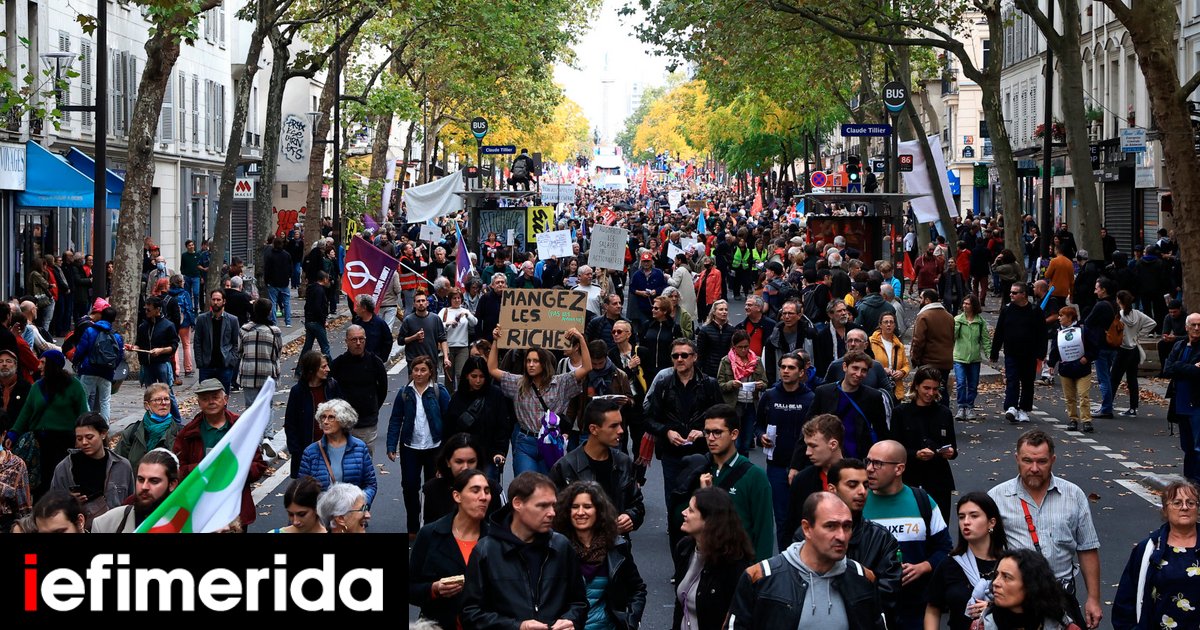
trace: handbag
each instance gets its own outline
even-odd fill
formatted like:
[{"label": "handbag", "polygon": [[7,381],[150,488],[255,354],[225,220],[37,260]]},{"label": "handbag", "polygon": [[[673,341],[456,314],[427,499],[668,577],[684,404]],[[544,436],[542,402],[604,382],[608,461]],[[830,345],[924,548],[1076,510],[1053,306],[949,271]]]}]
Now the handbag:
[{"label": "handbag", "polygon": [[566,442],[562,432],[562,427],[560,418],[554,411],[550,410],[535,386],[531,387],[542,406],[545,412],[541,421],[541,426],[537,440],[538,453],[543,459],[547,467],[551,467],[565,454]]}]

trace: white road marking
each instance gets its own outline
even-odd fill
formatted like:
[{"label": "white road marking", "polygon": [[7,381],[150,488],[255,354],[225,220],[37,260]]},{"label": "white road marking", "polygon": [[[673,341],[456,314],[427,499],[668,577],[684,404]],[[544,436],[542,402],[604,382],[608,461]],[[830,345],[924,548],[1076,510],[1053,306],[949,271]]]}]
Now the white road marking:
[{"label": "white road marking", "polygon": [[1122,465],[1132,469],[1139,469],[1143,466],[1136,462],[1124,461],[1120,461]]},{"label": "white road marking", "polygon": [[1100,445],[1092,445],[1091,448],[1098,451],[1108,451],[1112,450],[1109,447]]},{"label": "white road marking", "polygon": [[1091,438],[1077,438],[1078,441],[1082,443],[1092,444],[1096,443],[1096,440]]},{"label": "white road marking", "polygon": [[1126,458],[1126,456],[1122,454],[1118,453],[1107,453],[1106,456],[1117,460],[1122,460]]},{"label": "white road marking", "polygon": [[407,365],[407,360],[403,359],[387,371],[389,375],[393,375],[400,374],[402,370],[406,369]]},{"label": "white road marking", "polygon": [[1118,479],[1116,482],[1145,500],[1156,508],[1161,508],[1160,498],[1156,495],[1152,493],[1143,485],[1135,481],[1123,479]]}]

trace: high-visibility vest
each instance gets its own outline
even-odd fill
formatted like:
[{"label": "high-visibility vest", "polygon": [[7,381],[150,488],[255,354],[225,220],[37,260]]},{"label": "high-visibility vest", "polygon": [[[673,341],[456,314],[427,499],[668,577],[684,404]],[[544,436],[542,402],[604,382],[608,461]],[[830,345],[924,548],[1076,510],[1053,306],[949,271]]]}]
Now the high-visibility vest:
[{"label": "high-visibility vest", "polygon": [[736,248],[734,254],[732,265],[733,270],[739,270],[750,269],[750,267],[752,252],[749,248],[744,249],[740,248]]}]

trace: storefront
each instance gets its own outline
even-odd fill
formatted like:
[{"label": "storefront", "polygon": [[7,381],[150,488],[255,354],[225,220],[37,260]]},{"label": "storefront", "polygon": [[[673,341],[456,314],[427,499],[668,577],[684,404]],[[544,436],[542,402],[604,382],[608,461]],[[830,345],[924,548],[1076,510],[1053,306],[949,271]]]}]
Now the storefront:
[{"label": "storefront", "polygon": [[14,209],[16,193],[24,190],[26,186],[27,172],[26,148],[23,144],[0,143],[0,245],[0,287],[5,297],[13,294],[16,286],[19,266],[17,248],[11,245],[17,241],[17,223]]}]

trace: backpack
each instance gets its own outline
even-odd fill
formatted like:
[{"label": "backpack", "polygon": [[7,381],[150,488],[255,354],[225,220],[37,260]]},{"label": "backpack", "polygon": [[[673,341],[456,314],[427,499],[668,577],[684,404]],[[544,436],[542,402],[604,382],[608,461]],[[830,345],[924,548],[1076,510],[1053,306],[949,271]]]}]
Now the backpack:
[{"label": "backpack", "polygon": [[817,291],[824,290],[830,292],[829,288],[822,284],[817,284],[805,292],[803,298],[803,313],[811,321],[815,322],[821,320],[825,314],[824,309],[817,302],[815,295]]},{"label": "backpack", "polygon": [[180,328],[182,324],[182,312],[178,301],[167,293],[162,296],[162,312],[168,320],[172,322],[176,327],[176,329]]},{"label": "backpack", "polygon": [[1114,316],[1113,320],[1105,334],[1105,339],[1108,346],[1115,348],[1121,347],[1123,340],[1123,335],[1125,327],[1118,312]]},{"label": "backpack", "polygon": [[123,353],[117,343],[115,334],[110,330],[97,327],[97,336],[86,358],[91,366],[115,371],[123,358]]},{"label": "backpack", "polygon": [[930,526],[933,509],[933,503],[929,495],[925,489],[918,486],[910,487],[913,493],[926,529],[926,536],[930,535]]},{"label": "backpack", "polygon": [[519,157],[512,163],[511,172],[511,176],[514,178],[519,178],[523,179],[528,177],[529,173],[527,163],[526,165],[526,160]]}]

